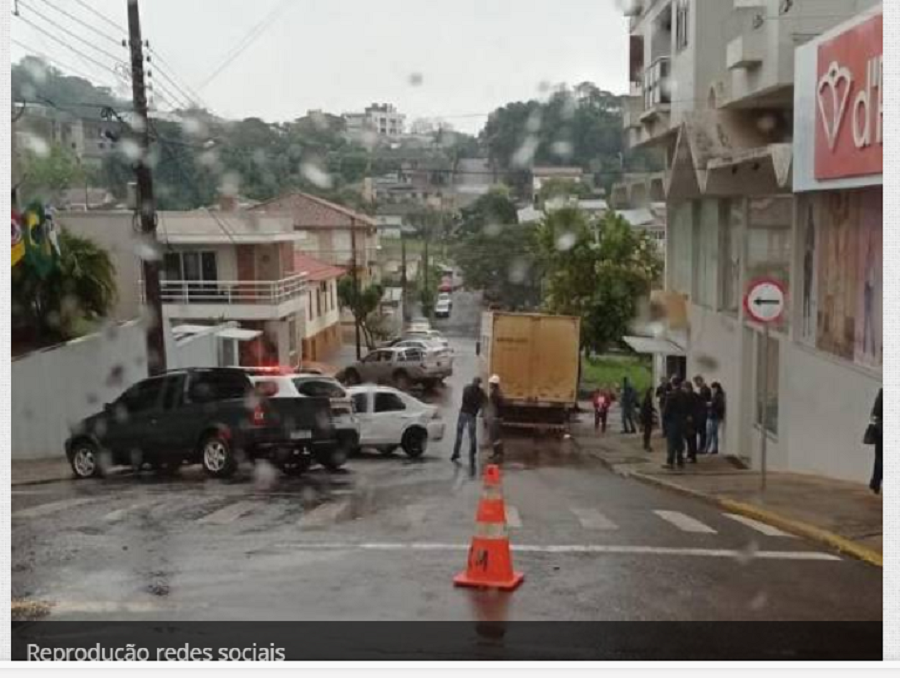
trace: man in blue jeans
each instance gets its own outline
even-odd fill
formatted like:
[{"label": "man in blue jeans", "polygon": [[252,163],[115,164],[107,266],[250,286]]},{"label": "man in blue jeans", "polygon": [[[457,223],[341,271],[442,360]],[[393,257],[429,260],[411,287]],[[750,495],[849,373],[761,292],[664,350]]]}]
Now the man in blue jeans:
[{"label": "man in blue jeans", "polygon": [[459,460],[463,437],[467,427],[469,431],[470,451],[470,465],[474,465],[478,450],[476,435],[477,416],[485,402],[485,395],[481,387],[481,377],[475,377],[472,382],[463,390],[462,403],[457,424],[457,434],[451,461],[455,462]]}]

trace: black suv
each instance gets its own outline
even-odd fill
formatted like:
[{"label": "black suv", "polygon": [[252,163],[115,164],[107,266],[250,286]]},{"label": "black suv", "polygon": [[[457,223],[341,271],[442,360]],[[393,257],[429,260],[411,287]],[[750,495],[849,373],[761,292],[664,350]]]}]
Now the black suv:
[{"label": "black suv", "polygon": [[244,370],[228,368],[198,368],[173,371],[138,382],[101,412],[84,420],[74,427],[66,445],[66,453],[76,477],[83,478],[101,475],[105,465],[130,465],[139,470],[145,463],[160,470],[173,470],[185,463],[201,463],[209,475],[227,478],[235,472],[240,457],[269,458],[289,474],[302,473],[315,459],[327,466],[338,445],[329,400],[325,398],[284,399],[267,398],[258,394]]}]

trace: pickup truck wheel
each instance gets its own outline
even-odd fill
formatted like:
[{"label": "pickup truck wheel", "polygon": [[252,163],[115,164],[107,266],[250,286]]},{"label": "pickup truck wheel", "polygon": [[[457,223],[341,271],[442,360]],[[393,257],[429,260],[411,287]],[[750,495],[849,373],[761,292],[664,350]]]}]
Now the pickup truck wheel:
[{"label": "pickup truck wheel", "polygon": [[79,441],[73,445],[69,456],[70,464],[77,479],[83,479],[102,476],[102,472],[101,463],[99,457],[99,451],[96,445],[90,441],[89,440]]},{"label": "pickup truck wheel", "polygon": [[411,381],[407,373],[403,370],[399,370],[394,373],[393,378],[394,383],[398,389],[404,391],[408,391],[411,385]]},{"label": "pickup truck wheel", "polygon": [[404,434],[401,445],[405,453],[411,458],[417,458],[423,455],[427,446],[427,433],[422,429],[418,428],[414,428],[409,430]]},{"label": "pickup truck wheel", "polygon": [[347,385],[352,386],[357,385],[361,383],[361,379],[359,373],[354,369],[348,369],[344,375],[344,381]]},{"label": "pickup truck wheel", "polygon": [[205,438],[201,446],[201,455],[203,468],[211,477],[224,478],[229,477],[235,472],[237,465],[233,451],[228,441],[220,433],[214,433]]},{"label": "pickup truck wheel", "polygon": [[300,458],[287,460],[281,463],[280,467],[283,473],[288,476],[295,477],[299,476],[306,472],[312,463],[308,457],[302,457]]}]

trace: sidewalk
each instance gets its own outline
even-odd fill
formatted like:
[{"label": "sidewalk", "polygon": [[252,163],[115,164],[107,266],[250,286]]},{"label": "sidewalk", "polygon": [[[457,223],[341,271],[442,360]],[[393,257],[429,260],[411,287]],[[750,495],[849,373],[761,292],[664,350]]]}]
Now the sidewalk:
[{"label": "sidewalk", "polygon": [[63,457],[58,458],[52,458],[28,460],[11,460],[11,485],[16,486],[41,484],[71,479],[74,475],[68,461]]},{"label": "sidewalk", "polygon": [[613,472],[713,503],[730,512],[744,515],[781,529],[819,542],[875,565],[882,566],[882,498],[872,494],[865,485],[814,476],[776,472],[768,472],[766,494],[761,493],[759,472],[745,469],[735,458],[719,456],[700,456],[697,464],[673,471],[662,468],[665,458],[665,441],[654,431],[651,454],[643,452],[641,435],[621,435],[618,413],[610,412],[608,432],[604,436],[594,433],[593,414],[586,403],[581,405],[586,410],[571,427],[573,437],[580,450],[598,458]]}]

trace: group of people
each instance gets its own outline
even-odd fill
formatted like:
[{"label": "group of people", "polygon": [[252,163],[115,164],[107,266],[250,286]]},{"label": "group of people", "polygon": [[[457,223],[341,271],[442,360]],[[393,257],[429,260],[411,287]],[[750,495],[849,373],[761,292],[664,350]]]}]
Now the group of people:
[{"label": "group of people", "polygon": [[676,375],[670,379],[663,379],[655,392],[662,415],[662,432],[667,442],[667,457],[665,468],[684,467],[686,451],[688,463],[697,463],[698,454],[716,454],[720,452],[719,434],[721,427],[725,421],[727,408],[725,391],[718,381],[708,385],[701,375],[695,376],[692,382]]},{"label": "group of people", "polygon": [[644,438],[644,449],[650,452],[651,436],[658,415],[653,401],[654,394],[653,389],[647,389],[640,403],[638,393],[626,376],[617,394],[615,389],[607,386],[595,390],[592,396],[592,402],[595,414],[595,429],[603,434],[607,431],[609,410],[614,402],[619,401],[622,419],[622,434],[636,434],[640,425]]},{"label": "group of people", "polygon": [[462,403],[457,423],[457,432],[451,462],[459,462],[464,435],[468,428],[469,446],[469,466],[475,468],[478,449],[476,429],[479,412],[483,414],[492,453],[491,463],[501,463],[503,458],[502,425],[501,417],[502,413],[503,398],[500,386],[501,382],[499,375],[492,375],[489,380],[489,394],[484,394],[481,377],[475,377],[471,383],[464,388],[462,396]]}]

